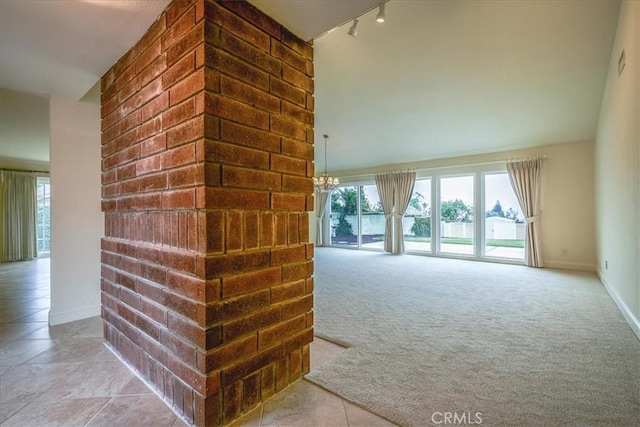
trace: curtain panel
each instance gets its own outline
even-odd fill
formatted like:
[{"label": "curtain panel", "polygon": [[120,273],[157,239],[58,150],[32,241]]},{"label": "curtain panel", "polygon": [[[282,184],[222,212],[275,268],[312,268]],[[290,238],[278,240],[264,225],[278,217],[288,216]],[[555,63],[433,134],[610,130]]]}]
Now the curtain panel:
[{"label": "curtain panel", "polygon": [[12,261],[33,259],[37,257],[36,201],[37,185],[37,177],[35,173],[31,172],[4,171],[0,172],[0,188],[2,188],[2,204],[3,210],[1,228],[2,226],[2,249],[3,261]]},{"label": "curtain panel", "polygon": [[395,223],[394,228],[394,249],[392,253],[397,254],[404,253],[403,217],[408,207],[415,184],[416,172],[396,172],[394,176],[395,189],[394,194],[394,219]]},{"label": "curtain panel", "polygon": [[385,215],[385,235],[384,248],[386,252],[394,254],[399,254],[404,252],[403,217],[406,211],[412,195],[416,177],[416,172],[388,172],[375,175],[376,186],[379,194],[383,212]]},{"label": "curtain panel", "polygon": [[327,192],[317,191],[316,189],[315,200],[315,212],[317,225],[316,240],[316,246],[324,246],[327,238],[325,235],[325,229],[328,229],[325,226],[326,212],[331,193]]},{"label": "curtain panel", "polygon": [[376,186],[380,199],[383,212],[385,216],[385,229],[384,250],[389,253],[393,253],[393,220],[394,198],[394,178],[392,173],[384,173],[382,174],[376,174],[375,177]]},{"label": "curtain panel", "polygon": [[541,181],[541,174],[543,161],[542,157],[528,160],[508,162],[506,166],[512,187],[516,195],[526,220],[525,246],[525,261],[528,266],[535,267],[543,267],[543,260],[540,217],[541,219],[540,203]]}]

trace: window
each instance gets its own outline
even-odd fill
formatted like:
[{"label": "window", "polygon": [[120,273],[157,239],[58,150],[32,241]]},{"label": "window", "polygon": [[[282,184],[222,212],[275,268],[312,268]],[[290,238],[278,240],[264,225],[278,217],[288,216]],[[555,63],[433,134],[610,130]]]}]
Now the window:
[{"label": "window", "polygon": [[524,259],[524,242],[526,225],[507,173],[486,173],[484,177],[484,256],[497,258]]},{"label": "window", "polygon": [[373,185],[363,185],[359,187],[361,195],[361,222],[362,238],[361,236],[362,247],[373,248],[383,248],[385,235],[385,216],[382,209],[378,192],[375,184]]},{"label": "window", "polygon": [[331,197],[331,244],[380,249],[383,248],[385,233],[385,220],[376,186],[374,185],[342,186],[333,191]]},{"label": "window", "polygon": [[359,221],[358,208],[359,202],[358,197],[360,193],[358,186],[340,186],[331,192],[331,203],[330,207],[331,211],[330,219],[331,229],[331,245],[340,245],[359,246],[358,241],[359,229],[358,225]]},{"label": "window", "polygon": [[406,251],[431,251],[432,222],[431,217],[431,178],[425,179],[417,179],[414,186],[414,191],[403,219],[403,231]]},{"label": "window", "polygon": [[[428,177],[417,178],[411,198],[403,219],[403,231],[405,250],[409,252],[435,253],[455,257],[472,257],[506,261],[524,261],[525,222],[505,168],[489,165],[469,167],[455,167],[439,171]],[[331,245],[335,245],[378,250],[384,250],[385,219],[376,185],[370,182],[356,185],[344,184],[332,192],[331,199]]]},{"label": "window", "polygon": [[474,255],[475,251],[474,246],[474,176],[469,174],[464,176],[446,177],[440,177],[440,197],[439,201],[440,227],[439,252],[453,254]]},{"label": "window", "polygon": [[37,241],[37,247],[38,255],[44,255],[49,254],[51,249],[50,240],[50,182],[49,178],[38,178],[37,184],[36,203],[37,214],[36,217]]}]

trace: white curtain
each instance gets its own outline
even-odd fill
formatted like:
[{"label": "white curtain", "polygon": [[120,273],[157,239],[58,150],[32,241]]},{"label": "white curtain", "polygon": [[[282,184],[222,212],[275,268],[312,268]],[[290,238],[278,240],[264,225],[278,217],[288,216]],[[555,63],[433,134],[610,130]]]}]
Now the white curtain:
[{"label": "white curtain", "polygon": [[526,220],[525,249],[525,261],[528,266],[535,267],[543,267],[540,218],[541,218],[540,203],[541,173],[543,161],[542,157],[529,160],[508,162],[507,169],[511,184],[516,195]]},{"label": "white curtain", "polygon": [[389,253],[393,253],[393,221],[394,195],[394,179],[392,173],[384,173],[382,174],[376,174],[375,177],[376,187],[380,198],[381,204],[385,218],[385,229],[384,250]]},{"label": "white curtain", "polygon": [[29,172],[6,171],[2,170],[0,174],[0,187],[2,191],[2,249],[3,261],[12,261],[32,259],[37,257],[36,203],[37,177],[35,173]]},{"label": "white curtain", "polygon": [[416,172],[395,172],[394,177],[395,190],[394,193],[394,219],[395,223],[394,228],[394,246],[392,254],[399,254],[404,252],[403,218],[408,206],[412,195],[416,177]]},{"label": "white curtain", "polygon": [[412,195],[416,176],[416,172],[388,172],[375,175],[376,186],[379,194],[382,207],[386,219],[385,224],[385,242],[384,247],[385,251],[394,254],[399,254],[404,252],[404,242],[402,221]]},{"label": "white curtain", "polygon": [[325,227],[324,226],[328,201],[330,200],[330,192],[324,192],[316,190],[315,201],[315,211],[317,223],[316,244],[318,246],[324,246],[325,236]]}]

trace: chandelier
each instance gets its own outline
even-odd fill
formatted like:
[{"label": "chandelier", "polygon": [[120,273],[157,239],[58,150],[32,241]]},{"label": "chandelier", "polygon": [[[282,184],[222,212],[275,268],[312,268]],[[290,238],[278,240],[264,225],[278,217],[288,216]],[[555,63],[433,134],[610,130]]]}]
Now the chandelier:
[{"label": "chandelier", "polygon": [[325,160],[324,164],[325,168],[324,173],[321,177],[313,177],[314,186],[317,191],[325,193],[329,193],[335,188],[339,185],[339,179],[329,176],[327,172],[327,143],[328,135],[324,134],[323,137],[324,137],[325,151],[324,149]]}]

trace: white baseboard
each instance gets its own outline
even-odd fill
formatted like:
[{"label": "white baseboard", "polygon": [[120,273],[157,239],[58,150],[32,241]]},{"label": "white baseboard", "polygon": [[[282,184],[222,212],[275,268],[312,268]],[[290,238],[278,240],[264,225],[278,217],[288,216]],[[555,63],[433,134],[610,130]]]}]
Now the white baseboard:
[{"label": "white baseboard", "polygon": [[551,260],[543,260],[544,267],[560,269],[573,270],[581,271],[596,272],[597,270],[595,265],[586,263],[578,263],[566,262]]},{"label": "white baseboard", "polygon": [[600,270],[598,270],[597,274],[600,280],[611,297],[621,312],[635,334],[640,341],[640,320],[636,318],[629,308],[621,298],[615,290],[606,280],[602,275]]},{"label": "white baseboard", "polygon": [[54,312],[53,309],[49,311],[49,324],[52,326],[70,322],[96,316],[101,314],[101,306],[100,304],[94,305],[77,309],[70,310],[57,312]]}]

